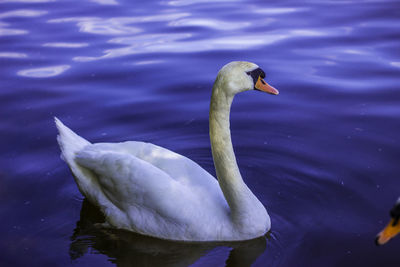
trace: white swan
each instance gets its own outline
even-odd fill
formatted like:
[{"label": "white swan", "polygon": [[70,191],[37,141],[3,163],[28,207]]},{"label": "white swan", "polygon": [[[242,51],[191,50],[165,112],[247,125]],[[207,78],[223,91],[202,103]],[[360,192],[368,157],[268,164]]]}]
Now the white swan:
[{"label": "white swan", "polygon": [[210,135],[212,152],[218,180],[190,159],[166,149],[149,143],[133,141],[118,143],[104,143],[92,144],[77,135],[55,118],[59,134],[57,138],[62,152],[62,157],[70,167],[80,191],[105,214],[108,227],[130,230],[141,234],[169,240],[196,241],[228,241],[252,239],[264,235],[270,228],[270,219],[265,208],[245,184],[239,171],[232,146],[229,125],[229,117],[231,104],[235,95],[240,92],[256,89],[273,94],[278,94],[277,90],[264,82],[265,73],[256,65],[248,62],[231,62],[223,67],[219,72],[213,87],[210,108]]}]

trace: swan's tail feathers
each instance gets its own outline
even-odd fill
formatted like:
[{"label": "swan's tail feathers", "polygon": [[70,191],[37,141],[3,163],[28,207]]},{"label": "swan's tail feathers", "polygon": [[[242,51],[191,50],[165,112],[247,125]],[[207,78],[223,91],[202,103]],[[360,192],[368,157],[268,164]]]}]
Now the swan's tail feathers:
[{"label": "swan's tail feathers", "polygon": [[94,196],[92,192],[99,192],[97,178],[94,173],[90,170],[78,164],[75,159],[77,153],[82,150],[85,146],[90,145],[90,142],[79,136],[70,129],[63,124],[59,119],[55,117],[55,121],[59,134],[57,138],[61,151],[61,158],[67,163],[70,168],[72,172],[79,189],[81,193],[89,199],[93,204],[98,205],[98,199]]},{"label": "swan's tail feathers", "polygon": [[79,136],[66,126],[57,118],[55,117],[55,121],[59,134],[57,137],[57,140],[61,150],[61,158],[65,161],[66,161],[71,168],[71,164],[74,159],[75,154],[88,144],[90,144],[88,141],[83,138]]}]

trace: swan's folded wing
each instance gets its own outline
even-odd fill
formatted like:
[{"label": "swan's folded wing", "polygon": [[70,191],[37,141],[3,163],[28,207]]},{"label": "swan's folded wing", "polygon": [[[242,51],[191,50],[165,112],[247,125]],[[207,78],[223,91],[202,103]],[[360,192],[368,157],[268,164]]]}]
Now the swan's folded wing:
[{"label": "swan's folded wing", "polygon": [[217,180],[199,165],[190,159],[184,156],[167,149],[150,143],[134,141],[126,141],[128,142],[116,143],[98,143],[93,145],[104,151],[117,151],[130,154],[137,158],[149,163],[168,174],[173,179],[185,185],[202,187],[208,191],[215,189],[217,194],[221,194]]},{"label": "swan's folded wing", "polygon": [[[102,207],[102,203],[96,203],[102,208],[108,219],[110,223],[117,227],[130,229],[134,228],[139,232],[148,233],[152,229],[146,229],[157,222],[165,225],[167,221],[174,221],[179,224],[185,224],[185,220],[186,216],[181,216],[186,212],[176,208],[176,203],[180,203],[185,202],[188,198],[189,190],[173,179],[165,172],[147,162],[126,153],[107,150],[100,150],[101,146],[89,145],[76,154],[76,160],[78,164],[94,172],[98,178],[98,182],[102,192],[93,192],[93,194],[103,194],[112,203],[114,208],[107,204]],[[194,205],[197,201],[192,202]]]}]

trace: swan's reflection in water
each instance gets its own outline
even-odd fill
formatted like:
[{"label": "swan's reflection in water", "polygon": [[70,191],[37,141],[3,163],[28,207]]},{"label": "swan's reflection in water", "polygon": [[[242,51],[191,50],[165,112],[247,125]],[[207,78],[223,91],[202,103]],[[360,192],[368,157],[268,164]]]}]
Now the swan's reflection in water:
[{"label": "swan's reflection in water", "polygon": [[187,266],[194,263],[210,251],[218,247],[226,247],[231,248],[228,259],[225,262],[227,266],[251,266],[254,261],[265,251],[266,245],[266,236],[251,240],[240,242],[211,242],[207,243],[203,242],[199,243],[175,242],[148,237],[130,232],[118,230],[105,229],[96,226],[100,223],[104,222],[104,217],[99,210],[85,199],[82,204],[80,218],[71,237],[70,254],[71,259],[75,260],[89,252],[100,253],[108,256],[110,261],[114,263],[118,266]]}]

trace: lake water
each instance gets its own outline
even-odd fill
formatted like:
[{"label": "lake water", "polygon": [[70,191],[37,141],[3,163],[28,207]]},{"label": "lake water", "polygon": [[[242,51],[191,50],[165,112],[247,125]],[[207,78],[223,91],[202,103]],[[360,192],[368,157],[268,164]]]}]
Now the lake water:
[{"label": "lake water", "polygon": [[[193,0],[130,1],[126,0],[0,0],[0,235],[0,266],[331,266],[400,266],[400,237],[381,247],[376,247],[373,239],[389,220],[389,211],[399,194],[400,122],[400,5],[399,1],[299,1]],[[281,91],[279,97],[249,92],[238,95],[233,104],[231,116],[232,136],[239,166],[247,184],[266,207],[272,219],[272,231],[265,237],[247,242],[191,244],[162,241],[129,233],[96,229],[93,224],[103,219],[96,208],[90,205],[80,193],[66,164],[60,159],[53,116],[57,116],[67,125],[92,142],[139,140],[155,143],[189,157],[214,175],[208,132],[208,111],[212,85],[218,70],[233,59],[256,62],[267,74],[267,81]]]}]

